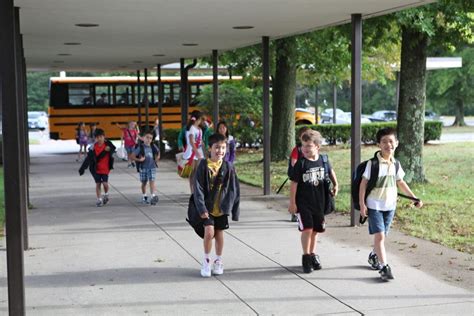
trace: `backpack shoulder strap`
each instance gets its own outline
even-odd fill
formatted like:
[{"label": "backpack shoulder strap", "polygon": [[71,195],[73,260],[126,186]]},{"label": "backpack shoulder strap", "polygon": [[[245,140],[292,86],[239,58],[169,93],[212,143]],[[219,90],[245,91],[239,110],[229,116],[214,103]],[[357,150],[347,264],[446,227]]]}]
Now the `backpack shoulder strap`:
[{"label": "backpack shoulder strap", "polygon": [[323,162],[323,166],[325,174],[325,178],[329,178],[329,170],[328,155],[326,154],[321,154],[321,157]]}]

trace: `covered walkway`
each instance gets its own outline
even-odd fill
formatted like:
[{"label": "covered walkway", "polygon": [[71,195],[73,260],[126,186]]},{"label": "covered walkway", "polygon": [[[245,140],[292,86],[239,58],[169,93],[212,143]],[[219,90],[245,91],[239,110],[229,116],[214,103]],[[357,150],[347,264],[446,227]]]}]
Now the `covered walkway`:
[{"label": "covered walkway", "polygon": [[[199,274],[200,261],[202,256],[202,242],[184,221],[189,194],[187,182],[176,175],[174,162],[161,161],[158,174],[159,204],[155,207],[140,205],[137,174],[120,161],[111,175],[111,202],[105,207],[95,208],[94,185],[89,173],[80,178],[77,173],[78,165],[70,155],[51,155],[31,158],[31,202],[34,206],[29,215],[30,250],[25,252],[26,314],[31,315],[100,315],[215,314],[253,315],[264,314],[346,314],[350,315],[371,314],[397,315],[406,314],[471,314],[474,306],[472,292],[446,283],[406,263],[395,245],[388,248],[396,279],[385,284],[366,263],[370,242],[364,228],[347,227],[347,219],[339,220],[337,215],[330,215],[328,232],[321,239],[319,246],[323,269],[309,274],[303,274],[300,267],[301,254],[299,236],[294,223],[289,223],[284,199],[261,197],[260,191],[243,185],[240,222],[231,222],[231,228],[225,235],[224,261],[226,270],[224,276],[202,279]],[[0,314],[8,313],[6,268],[0,270]],[[0,266],[5,267],[5,238],[0,243]],[[359,246],[354,246],[351,240],[365,236]]]}]

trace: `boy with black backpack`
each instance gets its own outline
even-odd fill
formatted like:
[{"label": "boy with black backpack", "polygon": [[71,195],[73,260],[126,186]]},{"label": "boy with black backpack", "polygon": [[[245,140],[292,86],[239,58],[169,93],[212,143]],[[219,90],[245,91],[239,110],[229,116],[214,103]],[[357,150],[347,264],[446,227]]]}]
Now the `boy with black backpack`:
[{"label": "boy with black backpack", "polygon": [[[224,159],[226,153],[227,141],[224,135],[216,133],[210,136],[208,141],[210,157],[206,159],[202,159],[197,167],[194,182],[194,192],[190,199],[190,207],[188,211],[188,221],[199,235],[203,238],[204,256],[200,273],[202,277],[210,277],[211,274],[218,275],[223,274],[224,270],[222,258],[224,243],[224,230],[229,229],[228,217],[231,216],[232,221],[239,221],[239,209],[240,195],[239,182],[234,168],[232,164]],[[210,255],[212,248],[212,240],[215,239],[216,256],[214,261],[211,261]]]},{"label": "boy with black backpack", "polygon": [[377,144],[381,150],[376,153],[374,158],[362,164],[366,164],[360,183],[358,201],[353,197],[355,207],[360,209],[361,220],[368,216],[369,222],[369,233],[374,236],[374,248],[369,255],[369,263],[373,269],[378,270],[383,280],[394,279],[393,275],[387,259],[384,242],[394,216],[397,202],[397,187],[403,191],[409,198],[415,201],[415,206],[419,208],[423,205],[422,201],[416,198],[414,194],[403,179],[405,174],[399,163],[394,157],[395,150],[399,144],[396,135],[396,130],[392,128],[383,128],[377,132],[376,136]]},{"label": "boy with black backpack", "polygon": [[[142,198],[142,203],[147,204],[156,205],[159,199],[156,193],[156,188],[155,184],[157,163],[160,158],[160,152],[156,145],[152,143],[153,141],[153,132],[148,130],[144,134],[142,140],[144,141],[139,143],[132,153],[132,159],[137,162],[137,169],[140,173],[141,189],[143,195]],[[149,182],[151,196],[149,201],[146,191],[147,182]]]},{"label": "boy with black backpack", "polygon": [[[296,162],[291,178],[290,199],[289,212],[298,216],[298,227],[301,232],[301,242],[303,250],[302,263],[304,273],[309,273],[313,270],[318,270],[322,268],[319,256],[315,254],[318,234],[325,232],[325,214],[332,212],[334,208],[333,197],[337,195],[338,189],[338,184],[335,172],[331,167],[326,155],[319,154],[319,150],[322,142],[322,138],[320,133],[313,130],[308,130],[301,136],[302,146],[302,150],[304,157]],[[330,182],[332,182],[333,188],[330,190]]]}]

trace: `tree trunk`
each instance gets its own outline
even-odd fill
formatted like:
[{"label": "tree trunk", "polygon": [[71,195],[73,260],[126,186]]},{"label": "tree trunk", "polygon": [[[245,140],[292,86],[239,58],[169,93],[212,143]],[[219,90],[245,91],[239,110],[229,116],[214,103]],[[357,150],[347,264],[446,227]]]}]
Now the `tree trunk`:
[{"label": "tree trunk", "polygon": [[426,90],[426,65],[428,38],[426,34],[406,27],[402,27],[401,69],[400,72],[400,95],[398,109],[398,121],[397,125],[398,129],[399,146],[396,152],[397,157],[400,161],[406,174],[405,181],[410,182],[426,182],[423,165],[424,125]]},{"label": "tree trunk", "polygon": [[452,126],[466,126],[466,124],[464,118],[464,102],[462,98],[457,98],[455,104],[455,109],[456,113],[455,114],[455,118],[454,122]]},{"label": "tree trunk", "polygon": [[271,142],[271,161],[277,161],[286,160],[295,143],[294,137],[295,119],[295,102],[296,80],[296,70],[297,66],[295,62],[297,51],[296,47],[297,43],[294,37],[280,39],[276,41],[276,64],[275,77],[272,84],[273,95],[272,102],[272,119]]}]

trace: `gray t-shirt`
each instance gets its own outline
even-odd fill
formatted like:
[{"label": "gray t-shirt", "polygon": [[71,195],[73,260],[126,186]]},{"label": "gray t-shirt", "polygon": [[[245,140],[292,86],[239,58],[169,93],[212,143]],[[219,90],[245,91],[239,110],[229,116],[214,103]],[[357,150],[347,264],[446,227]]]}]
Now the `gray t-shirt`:
[{"label": "gray t-shirt", "polygon": [[[153,158],[153,152],[151,146],[146,146],[148,145],[143,144],[145,159],[142,163],[141,168],[144,169],[153,169],[157,167]],[[140,154],[140,146],[139,146],[134,150],[134,154],[138,157]],[[152,146],[156,146],[152,144]],[[158,152],[157,147],[156,150]]]}]

